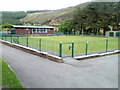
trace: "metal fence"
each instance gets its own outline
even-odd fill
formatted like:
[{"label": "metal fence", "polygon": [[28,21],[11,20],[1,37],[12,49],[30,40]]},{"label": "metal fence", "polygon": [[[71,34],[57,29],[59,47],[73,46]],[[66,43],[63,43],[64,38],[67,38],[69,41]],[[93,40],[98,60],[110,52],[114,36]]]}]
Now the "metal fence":
[{"label": "metal fence", "polygon": [[93,41],[79,42],[74,42],[64,43],[60,43],[60,51],[61,49],[60,54],[61,52],[60,56],[63,57],[69,57],[69,56],[73,57],[78,56],[91,54],[100,53],[111,51],[118,50],[118,40],[110,40],[106,39],[106,40]]},{"label": "metal fence", "polygon": [[43,39],[39,38],[27,37],[14,37],[10,36],[12,37],[0,37],[3,40],[13,43],[28,47],[38,50],[42,52],[47,52],[49,54],[55,55],[61,57],[73,57],[78,56],[91,54],[98,53],[106,52],[116,50],[118,50],[118,42],[117,38],[116,40],[111,40],[105,39],[107,40],[91,41],[87,41],[81,42],[77,41],[73,42],[62,42],[51,40]]}]

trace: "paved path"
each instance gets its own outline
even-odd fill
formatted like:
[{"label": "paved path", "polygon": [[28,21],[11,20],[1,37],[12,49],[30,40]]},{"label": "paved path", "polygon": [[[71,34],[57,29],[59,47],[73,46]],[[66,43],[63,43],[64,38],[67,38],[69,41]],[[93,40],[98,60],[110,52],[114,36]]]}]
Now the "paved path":
[{"label": "paved path", "polygon": [[71,64],[59,63],[48,60],[31,54],[27,53],[23,51],[18,50],[14,48],[9,47],[9,46],[4,45],[2,46],[3,50],[3,57],[12,68],[15,72],[18,77],[24,86],[30,88],[117,88],[118,86],[118,55],[114,55],[97,58],[93,59],[80,61],[77,63],[73,65]]}]

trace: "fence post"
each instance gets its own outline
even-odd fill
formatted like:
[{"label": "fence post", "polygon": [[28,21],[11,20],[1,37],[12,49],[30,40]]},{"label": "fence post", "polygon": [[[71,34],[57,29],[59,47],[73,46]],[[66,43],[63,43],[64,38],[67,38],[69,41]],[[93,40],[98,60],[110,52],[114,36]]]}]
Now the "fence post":
[{"label": "fence post", "polygon": [[88,55],[88,39],[86,42],[86,55]]},{"label": "fence post", "polygon": [[12,42],[12,35],[11,37],[11,44]]},{"label": "fence post", "polygon": [[60,42],[59,47],[59,56],[62,57],[62,42]]},{"label": "fence post", "polygon": [[18,43],[19,45],[19,36],[17,37]]},{"label": "fence post", "polygon": [[108,50],[108,38],[106,41],[106,53]]},{"label": "fence post", "polygon": [[6,36],[5,37],[5,41],[7,41]]},{"label": "fence post", "polygon": [[4,36],[3,39],[4,40],[5,40]]},{"label": "fence post", "polygon": [[28,36],[26,39],[26,45],[28,48]]},{"label": "fence post", "polygon": [[39,51],[41,51],[41,39],[39,39]]},{"label": "fence post", "polygon": [[74,57],[74,42],[72,42],[72,57]]}]

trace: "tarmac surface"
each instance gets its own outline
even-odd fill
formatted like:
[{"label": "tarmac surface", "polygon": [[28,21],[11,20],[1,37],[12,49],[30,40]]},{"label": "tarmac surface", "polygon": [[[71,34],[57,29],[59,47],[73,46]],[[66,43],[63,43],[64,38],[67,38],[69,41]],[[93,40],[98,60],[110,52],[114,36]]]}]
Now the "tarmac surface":
[{"label": "tarmac surface", "polygon": [[60,63],[54,62],[44,58],[34,55],[33,55],[17,49],[4,45],[2,45],[2,57],[11,67],[16,74],[18,78],[24,86],[24,87],[29,88],[118,88],[118,54],[114,55],[107,56],[96,58],[72,62],[71,58],[67,58],[64,60],[68,60],[64,63]]}]

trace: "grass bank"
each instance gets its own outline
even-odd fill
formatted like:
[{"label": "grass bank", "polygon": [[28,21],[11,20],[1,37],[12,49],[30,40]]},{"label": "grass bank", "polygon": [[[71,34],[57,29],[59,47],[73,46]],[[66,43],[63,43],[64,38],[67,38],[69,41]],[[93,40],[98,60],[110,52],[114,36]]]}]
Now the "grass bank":
[{"label": "grass bank", "polygon": [[2,59],[0,59],[0,70],[1,74],[0,72],[0,77],[2,77],[0,80],[0,85],[5,85],[9,88],[23,88],[22,84],[20,82],[17,78],[17,77],[14,72],[9,68],[11,67],[8,67],[7,63]]}]

